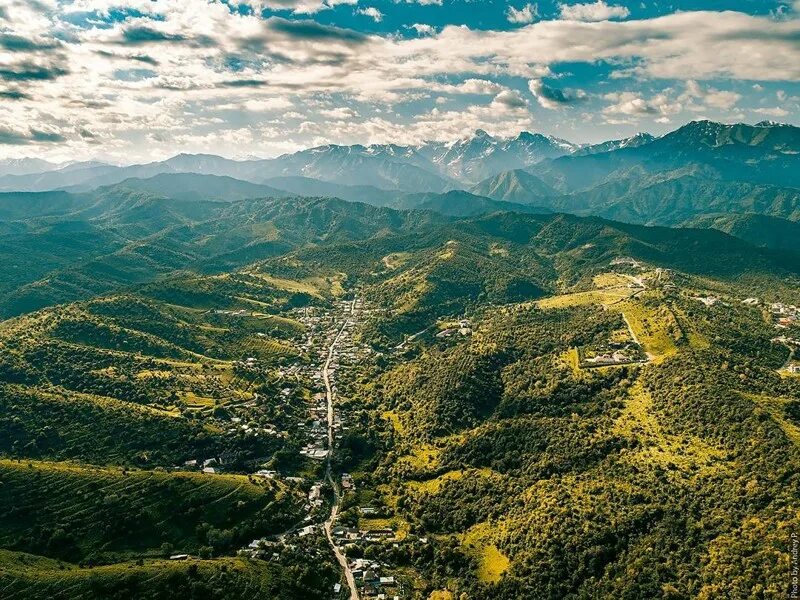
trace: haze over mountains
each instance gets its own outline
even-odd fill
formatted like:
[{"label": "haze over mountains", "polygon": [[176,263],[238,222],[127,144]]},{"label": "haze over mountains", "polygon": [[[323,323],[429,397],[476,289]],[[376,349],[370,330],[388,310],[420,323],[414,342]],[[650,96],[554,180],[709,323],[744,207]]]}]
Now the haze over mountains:
[{"label": "haze over mountains", "polygon": [[[425,202],[449,214],[470,214],[515,208],[490,201],[529,205],[541,210],[600,216],[635,223],[676,225],[705,214],[750,213],[795,220],[800,216],[800,128],[766,121],[753,125],[695,121],[657,139],[645,133],[626,139],[583,146],[526,131],[513,138],[498,138],[479,130],[475,135],[449,144],[433,142],[414,147],[393,145],[347,146],[328,145],[270,159],[237,161],[211,155],[180,154],[167,160],[139,165],[121,166],[92,162],[57,165],[34,159],[0,161],[0,191],[40,191],[61,190],[81,194],[117,184],[158,195],[205,200],[274,196],[329,196],[381,206],[420,209]],[[441,194],[455,190],[470,191],[433,200],[430,194]]]}]

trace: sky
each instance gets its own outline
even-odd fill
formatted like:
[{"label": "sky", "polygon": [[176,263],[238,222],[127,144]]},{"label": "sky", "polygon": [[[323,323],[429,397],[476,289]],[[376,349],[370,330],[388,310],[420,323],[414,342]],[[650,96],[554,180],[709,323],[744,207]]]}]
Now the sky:
[{"label": "sky", "polygon": [[452,141],[482,129],[496,136],[513,136],[526,129],[582,143],[624,137],[642,131],[660,135],[692,120],[705,118],[726,122],[781,121],[800,125],[800,0],[719,0],[668,2],[443,0],[0,0],[0,159],[33,156],[57,161],[99,159],[125,163],[159,160],[180,152],[208,152],[235,158],[273,156],[323,144],[421,143],[427,140]]}]

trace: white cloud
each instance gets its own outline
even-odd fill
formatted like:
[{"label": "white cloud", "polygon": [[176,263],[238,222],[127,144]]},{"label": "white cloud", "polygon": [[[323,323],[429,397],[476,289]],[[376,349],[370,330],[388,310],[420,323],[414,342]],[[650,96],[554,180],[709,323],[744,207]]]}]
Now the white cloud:
[{"label": "white cloud", "polygon": [[648,115],[667,117],[682,110],[681,104],[671,100],[665,93],[657,94],[650,99],[646,99],[640,95],[633,92],[606,93],[604,99],[614,102],[603,109],[603,115],[623,115],[633,117],[638,117]]},{"label": "white cloud", "polygon": [[534,22],[538,17],[538,5],[529,3],[518,9],[514,8],[513,6],[509,6],[506,12],[507,19],[510,23],[521,24],[529,24]]},{"label": "white cloud", "polygon": [[648,116],[660,123],[669,122],[670,117],[687,112],[705,114],[709,111],[722,111],[729,116],[742,96],[734,91],[722,90],[711,87],[704,87],[694,80],[688,80],[680,94],[670,87],[648,98],[637,92],[628,91],[608,93],[602,97],[611,102],[602,111],[606,118],[616,118],[621,115],[634,120]]},{"label": "white cloud", "polygon": [[710,108],[714,108],[728,110],[734,107],[741,98],[741,94],[731,91],[718,90],[712,87],[704,88],[694,80],[688,80],[685,85],[685,92],[679,96],[678,100],[686,104],[688,110],[701,111]]},{"label": "white cloud", "polygon": [[513,110],[527,108],[528,104],[527,102],[517,90],[502,90],[494,99],[493,103],[505,107],[506,109]]},{"label": "white cloud", "polygon": [[759,108],[753,109],[753,112],[762,115],[777,117],[786,117],[789,113],[788,111],[780,107],[773,107],[771,108]]},{"label": "white cloud", "polygon": [[330,109],[323,109],[319,111],[319,114],[327,118],[337,120],[354,119],[359,117],[358,112],[349,107],[337,107]]},{"label": "white cloud", "polygon": [[260,9],[266,8],[274,10],[288,10],[295,14],[314,14],[322,11],[331,9],[338,5],[354,5],[358,3],[358,0],[261,0],[255,5]]},{"label": "white cloud", "polygon": [[436,28],[430,25],[426,24],[415,23],[409,27],[415,30],[419,36],[433,35],[437,32]]},{"label": "white cloud", "polygon": [[452,88],[454,92],[479,95],[488,95],[497,94],[505,89],[502,85],[492,81],[484,79],[479,79],[471,78]]},{"label": "white cloud", "polygon": [[369,7],[365,8],[356,10],[356,13],[362,15],[372,18],[376,22],[381,22],[384,16],[382,12],[378,9],[374,7]]},{"label": "white cloud", "polygon": [[245,101],[243,104],[243,109],[253,112],[265,112],[288,109],[293,106],[292,102],[285,98],[279,97],[272,97],[274,98],[253,99]]},{"label": "white cloud", "polygon": [[629,9],[624,6],[613,5],[609,5],[603,0],[598,0],[593,3],[575,4],[571,5],[565,4],[559,4],[561,18],[565,20],[593,22],[604,21],[611,19],[624,19],[630,15]]}]

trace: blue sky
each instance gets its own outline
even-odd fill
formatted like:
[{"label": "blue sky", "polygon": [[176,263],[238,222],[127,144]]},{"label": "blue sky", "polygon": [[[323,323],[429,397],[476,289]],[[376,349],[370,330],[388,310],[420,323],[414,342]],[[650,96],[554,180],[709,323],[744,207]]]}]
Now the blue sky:
[{"label": "blue sky", "polygon": [[644,130],[659,135],[693,119],[754,122],[767,119],[800,124],[800,0],[670,2],[437,0],[96,0],[5,0],[0,6],[0,109],[7,118],[0,122],[0,158],[37,155],[57,160],[100,158],[123,162],[155,160],[180,152],[212,152],[234,157],[274,155],[326,143],[419,143],[427,139],[454,140],[479,128],[503,137],[529,129],[583,143],[622,137]]}]

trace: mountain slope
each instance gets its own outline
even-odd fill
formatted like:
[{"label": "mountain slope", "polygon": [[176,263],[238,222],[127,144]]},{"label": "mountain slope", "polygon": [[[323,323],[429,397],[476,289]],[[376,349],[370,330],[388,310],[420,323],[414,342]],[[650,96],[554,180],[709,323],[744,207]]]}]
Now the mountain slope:
[{"label": "mountain slope", "polygon": [[163,197],[181,201],[212,200],[234,201],[252,198],[285,197],[293,194],[265,185],[255,184],[225,176],[205,175],[194,173],[163,173],[147,179],[126,179],[114,187],[139,190]]},{"label": "mountain slope", "polygon": [[520,203],[501,201],[459,190],[455,190],[442,194],[410,194],[401,196],[391,203],[391,207],[398,209],[431,210],[445,215],[459,217],[466,217],[489,213],[505,211],[543,213],[549,212],[548,210]]},{"label": "mountain slope", "polygon": [[536,177],[521,169],[507,171],[485,180],[470,189],[472,193],[488,197],[497,200],[527,204],[546,204],[545,198],[557,194],[554,190]]},{"label": "mountain slope", "polygon": [[793,221],[763,215],[751,214],[727,214],[723,215],[713,215],[695,218],[684,225],[688,226],[717,229],[746,241],[756,246],[796,252],[800,252],[800,223]]}]

